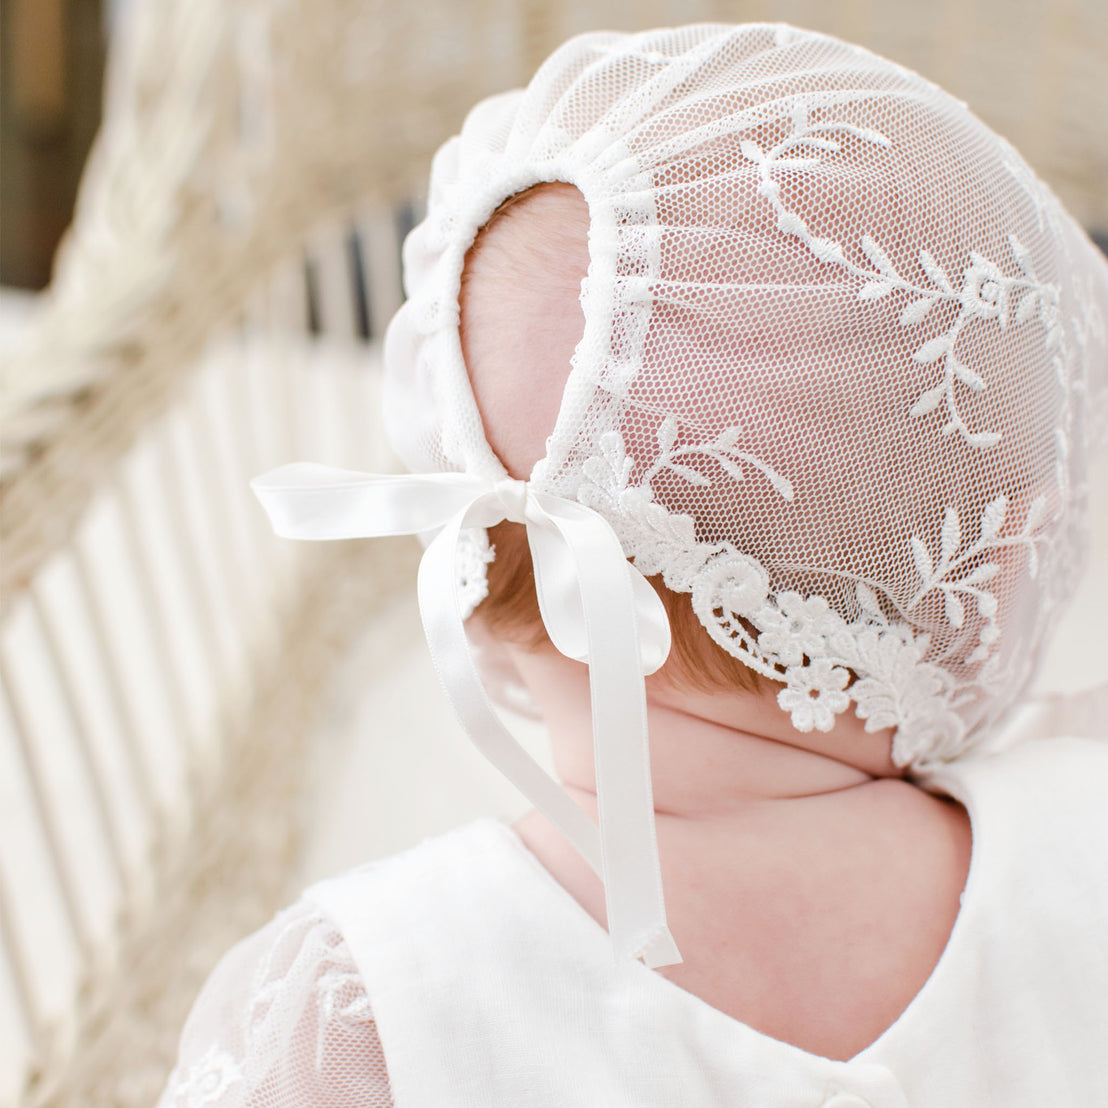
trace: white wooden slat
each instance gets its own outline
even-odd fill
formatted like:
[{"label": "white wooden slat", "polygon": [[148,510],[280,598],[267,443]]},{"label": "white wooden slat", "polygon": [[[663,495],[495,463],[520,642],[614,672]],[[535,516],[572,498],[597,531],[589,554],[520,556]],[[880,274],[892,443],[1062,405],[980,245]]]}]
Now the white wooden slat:
[{"label": "white wooden slat", "polygon": [[62,644],[62,638],[55,621],[42,599],[43,582],[40,577],[28,591],[28,598],[58,678],[62,704],[75,740],[75,744],[91,795],[98,829],[105,845],[118,895],[126,879],[126,858],[116,825],[111,813],[112,806],[110,790],[94,752],[94,741],[88,722],[76,695],[76,680],[70,659]]},{"label": "white wooden slat", "polygon": [[13,900],[4,869],[0,866],[0,962],[2,966],[0,981],[8,986],[0,997],[0,1104],[14,1102],[19,1073],[25,1060],[42,1040],[46,1024],[45,1016],[40,1009],[38,996],[31,982],[29,970],[30,961],[22,937],[18,934],[11,909]]},{"label": "white wooden slat", "polygon": [[121,745],[125,753],[127,767],[142,814],[144,827],[151,829],[155,826],[158,803],[151,773],[140,736],[140,725],[135,705],[129,696],[123,675],[121,662],[112,646],[103,598],[95,582],[95,576],[83,542],[78,541],[72,548],[75,569],[86,605],[89,623],[96,645],[97,656],[103,664],[105,682],[115,715]]},{"label": "white wooden slat", "polygon": [[211,422],[219,414],[198,387],[181,405],[177,418],[171,425],[173,453],[180,485],[180,506],[193,541],[198,564],[213,605],[227,690],[237,706],[247,702],[251,694],[250,660],[243,637],[250,611],[246,596],[251,586],[251,567],[237,535],[239,524],[223,480],[225,471],[219,457],[217,436]]},{"label": "white wooden slat", "polygon": [[[295,434],[292,425],[295,421],[289,399],[291,388],[289,380],[294,349],[301,349],[306,336],[259,334],[246,347],[241,360],[242,402],[250,422],[253,461],[248,476],[252,477],[297,459],[292,443]],[[287,584],[294,573],[301,544],[276,539],[266,517],[262,513],[254,515],[266,538],[265,565],[274,605],[287,589]]]},{"label": "white wooden slat", "polygon": [[186,786],[190,811],[198,794],[197,767],[200,743],[182,685],[170,640],[170,630],[152,578],[150,561],[137,518],[139,510],[129,483],[121,476],[114,482],[125,541],[132,557],[132,570],[146,622],[163,693],[167,702],[171,727],[170,735],[177,748],[175,758]]},{"label": "white wooden slat", "polygon": [[235,717],[237,704],[230,687],[231,671],[219,632],[219,621],[214,598],[206,583],[198,554],[198,542],[190,530],[178,457],[173,449],[172,429],[168,424],[153,446],[153,462],[163,494],[164,522],[176,556],[181,603],[188,611],[197,636],[196,655],[205,676],[204,701],[198,711],[200,718],[208,720],[211,730],[205,737],[205,746],[211,748],[211,756],[217,756],[223,740],[223,731]]},{"label": "white wooden slat", "polygon": [[218,375],[213,383],[218,384],[223,403],[219,405],[222,416],[221,430],[228,469],[227,476],[228,487],[237,506],[236,513],[243,523],[241,540],[252,568],[253,594],[252,622],[256,635],[267,643],[277,638],[277,615],[274,609],[274,585],[269,568],[276,548],[285,544],[275,536],[271,524],[250,488],[250,481],[264,471],[262,440],[258,425],[258,409],[265,401],[252,390],[255,378],[250,364],[265,357],[265,348],[270,344],[261,344],[255,339],[240,346],[235,356],[223,360],[217,368]]},{"label": "white wooden slat", "polygon": [[12,721],[14,734],[37,823],[45,843],[51,876],[58,890],[68,931],[81,957],[87,959],[91,953],[92,941],[86,917],[81,905],[71,859],[67,856],[56,810],[56,799],[51,797],[42,764],[42,752],[35,744],[25,701],[26,692],[13,680],[7,650],[0,648],[0,691],[3,695]]},{"label": "white wooden slat", "polygon": [[212,747],[208,736],[218,716],[216,672],[208,652],[202,611],[198,611],[189,570],[194,554],[186,539],[174,528],[174,491],[165,479],[162,462],[169,426],[161,420],[124,461],[116,482],[129,517],[130,547],[141,554],[146,580],[141,589],[155,609],[147,612],[148,618],[161,624],[162,631],[152,631],[152,638],[161,637],[162,643],[151,643],[163,666],[170,665],[172,673],[167,675],[167,698],[183,718],[174,722],[174,733],[179,741],[184,733],[192,737],[189,758],[198,761]]},{"label": "white wooden slat", "polygon": [[239,360],[232,349],[211,358],[198,378],[191,402],[190,425],[204,498],[210,513],[213,543],[218,545],[223,576],[231,593],[232,630],[249,674],[256,647],[273,634],[273,623],[267,607],[267,585],[260,570],[259,541],[264,537],[257,517],[261,510],[249,487],[249,476],[240,458],[241,420],[228,385],[231,368]]},{"label": "white wooden slat", "polygon": [[117,710],[113,703],[107,669],[111,660],[104,657],[94,630],[87,597],[71,549],[57,554],[33,584],[33,598],[41,613],[43,639],[57,638],[58,672],[64,670],[69,690],[88,740],[89,754],[109,796],[109,814],[128,882],[135,880],[144,869],[144,844],[150,832],[149,817],[136,784]]}]

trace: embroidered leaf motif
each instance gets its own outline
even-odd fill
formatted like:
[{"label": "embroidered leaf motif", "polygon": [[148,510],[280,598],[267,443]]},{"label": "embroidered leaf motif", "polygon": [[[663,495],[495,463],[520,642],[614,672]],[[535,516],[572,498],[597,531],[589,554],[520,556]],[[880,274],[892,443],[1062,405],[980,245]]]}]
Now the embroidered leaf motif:
[{"label": "embroidered leaf motif", "polygon": [[990,448],[996,445],[1001,441],[1002,437],[1001,433],[978,433],[966,435],[966,441],[968,445],[980,448]]},{"label": "embroidered leaf motif", "polygon": [[838,129],[865,141],[885,147],[891,146],[891,140],[883,134],[874,130],[847,124],[839,124]]},{"label": "embroidered leaf motif", "polygon": [[960,599],[955,595],[953,591],[948,590],[944,591],[945,607],[945,614],[948,621],[954,628],[961,628],[964,623],[965,615],[964,608]]},{"label": "embroidered leaf motif", "polygon": [[961,543],[961,532],[959,515],[956,509],[948,506],[945,513],[941,531],[941,552],[940,556],[941,564],[946,564],[951,560]]},{"label": "embroidered leaf motif", "polygon": [[884,296],[892,291],[893,286],[890,282],[878,281],[872,281],[866,283],[859,292],[858,298],[862,300],[876,299]]},{"label": "embroidered leaf motif", "polygon": [[919,417],[932,411],[942,400],[946,391],[945,381],[922,394],[910,411],[911,417]]},{"label": "embroidered leaf motif", "polygon": [[923,344],[913,355],[913,360],[925,364],[933,362],[947,354],[951,348],[951,343],[948,335],[941,335]]},{"label": "embroidered leaf motif", "polygon": [[761,148],[755,143],[749,140],[744,140],[740,142],[740,149],[742,153],[747,159],[759,164],[763,164],[765,160],[765,155]]},{"label": "embroidered leaf motif", "polygon": [[861,239],[861,246],[867,257],[880,272],[891,278],[898,279],[899,277],[890,259],[880,246],[872,238],[864,235]]},{"label": "embroidered leaf motif", "polygon": [[668,453],[675,444],[678,432],[677,419],[671,414],[666,416],[657,431],[657,438],[661,454]]},{"label": "embroidered leaf motif", "polygon": [[760,469],[780,496],[787,501],[791,502],[795,494],[794,487],[789,479],[773,470],[767,466],[761,466]]},{"label": "embroidered leaf motif", "polygon": [[714,456],[723,469],[736,481],[741,481],[745,480],[745,475],[743,471],[737,464],[724,454],[721,453]]},{"label": "embroidered leaf motif", "polygon": [[1007,239],[1018,264],[1026,276],[1033,280],[1037,279],[1034,271],[1030,252],[1017,240],[1015,236],[1010,234]]},{"label": "embroidered leaf motif", "polygon": [[940,267],[927,250],[921,250],[919,256],[921,265],[928,277],[936,287],[949,294],[954,294],[955,290],[944,270]]},{"label": "embroidered leaf motif", "polygon": [[959,362],[954,362],[952,367],[955,375],[960,381],[975,391],[983,391],[986,387],[985,381],[974,371],[969,367]]},{"label": "embroidered leaf motif", "polygon": [[1027,568],[1029,577],[1034,581],[1037,577],[1039,566],[1039,561],[1037,548],[1033,542],[1027,548]]},{"label": "embroidered leaf motif", "polygon": [[626,487],[635,460],[627,455],[622,436],[617,431],[604,432],[599,441],[604,457],[609,466],[615,482],[614,487],[621,489]]},{"label": "embroidered leaf motif", "polygon": [[984,584],[993,579],[999,571],[999,567],[991,562],[977,567],[968,575],[962,579],[962,584],[974,586]]},{"label": "embroidered leaf motif", "polygon": [[926,580],[930,579],[934,572],[934,566],[930,555],[926,547],[916,536],[911,536],[911,546],[917,572],[921,579]]},{"label": "embroidered leaf motif", "polygon": [[840,244],[832,240],[812,236],[807,243],[809,250],[821,261],[828,263],[839,262],[845,260],[842,248]]},{"label": "embroidered leaf motif", "polygon": [[750,454],[736,452],[739,459],[755,467],[767,479],[778,494],[787,501],[792,501],[794,494],[792,483],[783,475],[776,472],[772,467]]},{"label": "embroidered leaf motif", "polygon": [[937,302],[937,298],[926,298],[917,300],[905,308],[900,317],[901,326],[908,326],[918,324],[926,317]]},{"label": "embroidered leaf motif", "polygon": [[985,618],[991,620],[995,615],[997,611],[998,605],[997,599],[990,593],[980,593],[977,598],[977,608],[980,615]]},{"label": "embroidered leaf motif", "polygon": [[806,224],[797,214],[782,210],[778,212],[777,223],[778,229],[785,233],[807,240],[810,233]]},{"label": "embroidered leaf motif", "polygon": [[884,618],[876,593],[871,587],[862,582],[857,582],[855,589],[857,600],[864,611],[883,620]]},{"label": "embroidered leaf motif", "polygon": [[1016,314],[1016,323],[1024,323],[1031,319],[1035,313],[1038,305],[1039,295],[1037,291],[1032,291],[1024,294],[1020,301]]},{"label": "embroidered leaf motif", "polygon": [[981,542],[989,542],[996,538],[1004,524],[1007,514],[1008,500],[1006,495],[1001,495],[988,504],[981,518]]},{"label": "embroidered leaf motif", "polygon": [[1045,496],[1037,496],[1031,505],[1023,529],[1025,533],[1030,533],[1037,529],[1042,522],[1046,512],[1046,508],[1047,504]]}]

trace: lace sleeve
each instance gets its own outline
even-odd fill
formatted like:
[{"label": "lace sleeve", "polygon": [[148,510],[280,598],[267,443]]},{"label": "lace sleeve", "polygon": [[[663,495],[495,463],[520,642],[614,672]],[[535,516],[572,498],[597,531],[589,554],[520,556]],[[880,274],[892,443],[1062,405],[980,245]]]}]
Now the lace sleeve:
[{"label": "lace sleeve", "polygon": [[392,1108],[393,1102],[383,1054],[366,991],[342,935],[308,903],[299,903],[277,915],[269,924],[234,947],[218,965],[199,995],[183,1031],[177,1063],[157,1108],[298,1108],[310,1104],[325,1104],[332,1108]]}]

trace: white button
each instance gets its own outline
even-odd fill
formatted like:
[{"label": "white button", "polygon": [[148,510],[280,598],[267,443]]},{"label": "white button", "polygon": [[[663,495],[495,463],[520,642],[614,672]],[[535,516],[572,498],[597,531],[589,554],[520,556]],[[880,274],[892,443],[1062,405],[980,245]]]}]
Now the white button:
[{"label": "white button", "polygon": [[870,1102],[859,1096],[848,1093],[837,1093],[824,1102],[822,1108],[873,1108]]}]

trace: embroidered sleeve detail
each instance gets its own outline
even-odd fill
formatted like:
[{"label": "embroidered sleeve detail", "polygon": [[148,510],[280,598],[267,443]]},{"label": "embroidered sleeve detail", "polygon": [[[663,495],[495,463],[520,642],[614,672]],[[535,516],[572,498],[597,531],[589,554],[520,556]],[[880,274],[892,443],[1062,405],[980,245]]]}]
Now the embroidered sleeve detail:
[{"label": "embroidered sleeve detail", "polygon": [[384,1058],[369,1000],[346,943],[333,926],[308,905],[298,904],[277,915],[271,923],[233,948],[216,967],[195,1004],[182,1035],[178,1061],[157,1108],[298,1108],[310,1104],[325,1104],[332,1108],[392,1108],[393,1102]]}]

